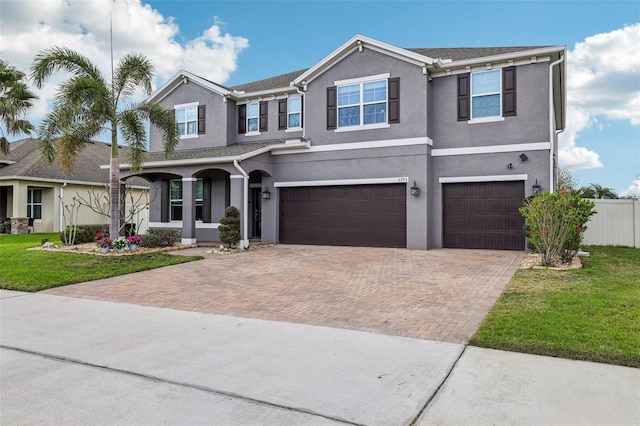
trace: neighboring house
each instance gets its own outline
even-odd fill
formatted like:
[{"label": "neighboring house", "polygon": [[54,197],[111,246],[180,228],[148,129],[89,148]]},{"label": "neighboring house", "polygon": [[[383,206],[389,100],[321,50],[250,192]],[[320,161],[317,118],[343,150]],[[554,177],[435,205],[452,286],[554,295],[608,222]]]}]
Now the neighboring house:
[{"label": "neighboring house", "polygon": [[[99,142],[92,142],[78,155],[73,171],[67,176],[57,164],[49,164],[41,158],[36,139],[24,139],[10,144],[10,152],[8,156],[0,154],[0,218],[33,218],[33,232],[56,232],[64,229],[64,221],[61,211],[60,196],[64,200],[64,204],[69,205],[73,202],[73,198],[79,195],[88,200],[91,190],[96,194],[105,193],[109,180],[109,171],[100,169],[100,165],[110,158],[110,144]],[[84,205],[78,211],[77,224],[109,224],[109,218],[94,212]],[[139,178],[133,182],[134,199],[138,200],[138,195],[142,195],[142,200],[146,203],[148,199],[148,184]],[[143,224],[139,231],[144,232],[148,224],[148,210],[146,209],[135,219]],[[125,158],[127,148],[122,148],[121,157]]]},{"label": "neighboring house", "polygon": [[403,49],[358,34],[309,69],[229,88],[181,70],[149,98],[175,110],[181,136],[176,152],[165,158],[158,129],[151,129],[150,151],[141,173],[132,173],[128,164],[122,164],[122,177],[142,176],[160,193],[151,206],[149,227],[179,230],[183,243],[218,240],[217,226],[226,206],[233,205],[241,209],[242,246],[252,239],[276,243],[403,247],[414,249],[449,247],[524,250],[523,220],[518,210],[524,198],[537,190],[552,191],[556,184],[557,135],[565,127],[565,46],[419,49]]}]

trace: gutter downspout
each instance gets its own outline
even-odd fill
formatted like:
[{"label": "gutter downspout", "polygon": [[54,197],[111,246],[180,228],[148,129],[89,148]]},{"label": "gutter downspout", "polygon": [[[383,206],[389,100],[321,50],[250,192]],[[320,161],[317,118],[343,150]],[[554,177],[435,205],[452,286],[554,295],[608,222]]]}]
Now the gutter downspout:
[{"label": "gutter downspout", "polygon": [[555,142],[558,134],[565,130],[564,128],[559,131],[555,131],[555,124],[553,96],[553,67],[563,62],[564,62],[565,56],[561,55],[559,59],[549,65],[549,115],[550,123],[549,121],[550,129],[550,156],[549,160],[550,170],[550,185],[549,192],[551,193],[555,192],[556,175],[554,172],[554,166]]},{"label": "gutter downspout", "polygon": [[233,160],[234,167],[236,168],[243,177],[243,188],[244,190],[242,216],[243,223],[242,230],[243,239],[241,242],[241,248],[245,249],[249,247],[248,230],[248,208],[249,186],[249,177],[247,173],[242,168],[237,160]]},{"label": "gutter downspout", "polygon": [[59,232],[63,232],[65,230],[65,226],[63,213],[64,205],[64,189],[67,185],[69,183],[65,182],[61,185],[60,190],[60,201],[59,222]]}]

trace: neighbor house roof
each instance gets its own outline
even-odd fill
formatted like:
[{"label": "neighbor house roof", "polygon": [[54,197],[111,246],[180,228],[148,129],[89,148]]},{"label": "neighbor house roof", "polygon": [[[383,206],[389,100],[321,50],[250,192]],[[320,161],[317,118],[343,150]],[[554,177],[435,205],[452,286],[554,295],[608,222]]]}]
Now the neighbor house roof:
[{"label": "neighbor house roof", "polygon": [[[109,170],[100,169],[100,165],[109,161],[111,153],[111,145],[103,142],[94,142],[88,143],[78,156],[71,174],[65,174],[59,164],[55,163],[49,164],[41,157],[38,147],[38,141],[32,138],[28,138],[11,143],[9,155],[0,154],[0,180],[27,178],[48,181],[85,182],[89,184],[109,184]],[[119,146],[121,161],[126,160],[128,148]],[[137,185],[147,183],[139,179],[135,182],[128,182]]]}]

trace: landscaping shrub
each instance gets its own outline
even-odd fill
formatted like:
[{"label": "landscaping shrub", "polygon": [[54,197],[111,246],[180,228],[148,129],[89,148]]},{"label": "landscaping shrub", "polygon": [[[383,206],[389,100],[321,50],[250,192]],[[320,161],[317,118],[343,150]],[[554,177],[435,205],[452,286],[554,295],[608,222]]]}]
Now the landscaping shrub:
[{"label": "landscaping shrub", "polygon": [[220,219],[221,224],[218,228],[220,241],[229,246],[234,246],[241,240],[240,227],[239,211],[235,206],[230,206],[225,209],[225,217]]},{"label": "landscaping shrub", "polygon": [[142,235],[142,241],[144,246],[152,248],[165,247],[172,246],[178,242],[180,238],[178,231],[165,229],[149,229],[146,234]]},{"label": "landscaping shrub", "polygon": [[[103,232],[108,232],[108,225],[77,225],[75,237],[74,244],[79,244],[95,242],[96,240],[96,235]],[[66,235],[70,235],[72,228],[68,226],[66,229]],[[60,232],[60,237],[61,241],[65,242],[64,232]]]},{"label": "landscaping shrub", "polygon": [[595,212],[593,202],[581,198],[578,194],[562,191],[554,193],[543,193],[526,199],[519,211],[525,217],[525,226],[530,248],[541,255],[542,266],[556,266],[561,263],[570,262],[581,244],[586,227],[586,223]]}]

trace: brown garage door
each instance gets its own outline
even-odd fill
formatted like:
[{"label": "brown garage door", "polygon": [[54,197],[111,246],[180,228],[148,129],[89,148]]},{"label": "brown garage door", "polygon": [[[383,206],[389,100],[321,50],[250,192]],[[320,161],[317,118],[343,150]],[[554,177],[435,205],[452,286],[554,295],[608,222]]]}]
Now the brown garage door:
[{"label": "brown garage door", "polygon": [[293,244],[336,245],[382,247],[406,247],[406,184],[384,184],[382,185],[365,185],[280,188],[280,243]]},{"label": "brown garage door", "polygon": [[516,182],[491,182],[443,184],[443,246],[450,248],[473,248],[496,249],[525,250],[525,243],[523,231],[524,219],[518,211],[524,198],[524,181]]}]

